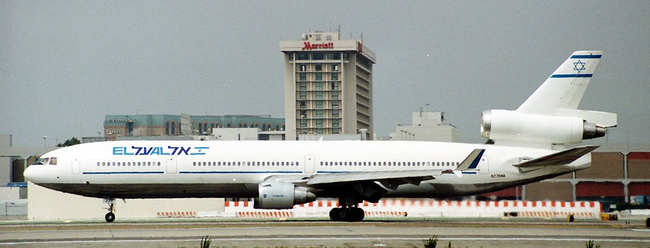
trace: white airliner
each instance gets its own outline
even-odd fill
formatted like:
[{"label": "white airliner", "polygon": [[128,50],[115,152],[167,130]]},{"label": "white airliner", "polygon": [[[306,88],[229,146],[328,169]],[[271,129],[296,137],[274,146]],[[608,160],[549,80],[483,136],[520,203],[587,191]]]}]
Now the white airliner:
[{"label": "white airliner", "polygon": [[294,205],[310,202],[322,197],[338,199],[339,207],[330,210],[331,220],[359,221],[364,218],[364,211],[356,206],[363,201],[376,202],[383,197],[406,197],[431,198],[464,196],[489,192],[543,180],[590,167],[591,153],[598,146],[585,146],[566,149],[563,145],[579,143],[583,140],[605,136],[606,128],[617,126],[617,115],[612,113],[578,110],[578,105],[601,57],[602,51],[579,51],[572,54],[516,111],[491,110],[482,112],[482,136],[496,141],[494,145],[433,142],[371,141],[124,141],[92,143],[63,148],[47,153],[35,164],[28,167],[23,174],[29,181],[46,188],[89,197],[104,198],[110,208],[104,219],[111,223],[114,219],[114,199],[141,198],[191,198],[195,197],[254,198],[254,207],[262,209],[291,209]]}]

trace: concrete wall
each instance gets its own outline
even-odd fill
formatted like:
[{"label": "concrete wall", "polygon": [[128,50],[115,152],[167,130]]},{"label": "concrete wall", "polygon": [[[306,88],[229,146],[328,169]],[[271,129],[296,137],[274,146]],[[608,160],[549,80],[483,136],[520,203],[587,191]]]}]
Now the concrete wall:
[{"label": "concrete wall", "polygon": [[592,155],[592,163],[590,168],[576,172],[576,178],[581,179],[620,179],[624,178],[624,155],[619,152],[593,152]]},{"label": "concrete wall", "polygon": [[[28,182],[28,189],[29,198],[27,215],[29,220],[98,220],[103,221],[106,213],[107,204],[102,203],[104,199],[84,197],[60,192],[41,187],[30,182]],[[186,199],[127,199],[125,202],[120,199],[116,199],[116,221],[128,219],[136,219],[157,218],[160,212],[224,212],[224,200],[216,198],[208,198],[204,199],[192,198]]]},{"label": "concrete wall", "polygon": [[629,178],[634,179],[650,179],[650,152],[633,152],[628,155],[628,174]]},{"label": "concrete wall", "polygon": [[526,200],[551,200],[568,201],[572,201],[573,197],[572,198],[573,190],[572,185],[568,182],[539,182],[526,185]]}]

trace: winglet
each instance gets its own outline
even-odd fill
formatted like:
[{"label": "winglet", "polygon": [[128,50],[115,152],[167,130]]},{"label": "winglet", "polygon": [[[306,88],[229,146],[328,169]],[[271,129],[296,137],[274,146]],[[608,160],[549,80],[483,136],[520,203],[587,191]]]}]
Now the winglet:
[{"label": "winglet", "polygon": [[469,155],[456,169],[456,171],[461,171],[471,169],[476,169],[481,158],[485,151],[485,149],[474,149]]}]

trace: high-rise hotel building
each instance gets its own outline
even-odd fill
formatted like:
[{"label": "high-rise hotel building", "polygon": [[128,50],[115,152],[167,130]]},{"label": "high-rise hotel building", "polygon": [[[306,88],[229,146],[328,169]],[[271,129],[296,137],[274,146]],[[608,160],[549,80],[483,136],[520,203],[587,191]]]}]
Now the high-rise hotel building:
[{"label": "high-rise hotel building", "polygon": [[371,50],[364,46],[361,40],[341,40],[339,32],[314,32],[303,35],[301,40],[287,41],[280,41],[280,50],[285,54],[285,110],[286,140],[294,140],[302,134],[356,134],[361,131],[366,131],[366,139],[371,139],[373,131],[373,105],[372,94],[373,90],[372,68],[375,63],[375,54]]}]

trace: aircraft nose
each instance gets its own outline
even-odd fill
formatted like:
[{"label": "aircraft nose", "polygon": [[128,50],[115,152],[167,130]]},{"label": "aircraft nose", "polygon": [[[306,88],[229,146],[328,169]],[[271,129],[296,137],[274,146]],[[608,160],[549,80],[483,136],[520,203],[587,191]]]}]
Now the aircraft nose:
[{"label": "aircraft nose", "polygon": [[39,175],[43,173],[39,173],[39,168],[36,167],[42,167],[42,165],[29,165],[25,170],[23,174],[25,178],[26,179],[30,181],[35,183],[41,181],[38,179],[42,179]]}]

